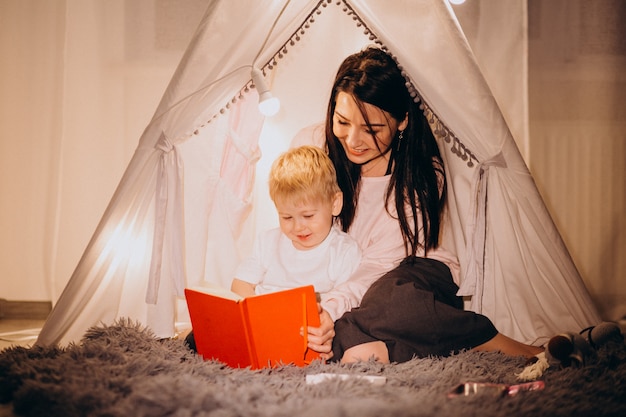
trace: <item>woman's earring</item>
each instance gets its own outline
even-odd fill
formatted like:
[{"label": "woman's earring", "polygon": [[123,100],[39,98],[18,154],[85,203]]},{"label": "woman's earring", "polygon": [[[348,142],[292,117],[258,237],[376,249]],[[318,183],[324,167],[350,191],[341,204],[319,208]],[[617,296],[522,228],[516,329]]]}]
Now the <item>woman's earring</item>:
[{"label": "woman's earring", "polygon": [[400,130],[399,132],[397,145],[397,149],[399,152],[400,148],[401,142],[403,138],[403,130]]}]

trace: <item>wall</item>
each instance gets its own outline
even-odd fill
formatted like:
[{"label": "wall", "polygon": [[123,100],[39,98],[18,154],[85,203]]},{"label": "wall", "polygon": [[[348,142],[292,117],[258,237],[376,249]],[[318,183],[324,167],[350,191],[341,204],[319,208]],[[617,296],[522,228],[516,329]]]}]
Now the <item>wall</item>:
[{"label": "wall", "polygon": [[73,272],[135,149],[142,131],[149,121],[206,7],[206,0],[186,0],[184,9],[176,0],[1,0],[0,5],[0,92],[0,125],[2,129],[0,141],[0,298],[12,300],[56,300]]},{"label": "wall", "polygon": [[529,4],[530,168],[547,205],[593,298],[605,318],[616,319],[626,316],[626,113],[626,23],[626,2],[619,0],[554,0],[550,1],[530,0]]},{"label": "wall", "polygon": [[65,26],[65,1],[50,2],[13,0],[0,2],[0,127],[0,270],[0,299],[50,300],[47,284],[54,263],[50,236],[56,233],[55,218],[58,190],[57,182],[61,160],[59,139],[63,128],[63,107],[64,69],[63,65]]}]

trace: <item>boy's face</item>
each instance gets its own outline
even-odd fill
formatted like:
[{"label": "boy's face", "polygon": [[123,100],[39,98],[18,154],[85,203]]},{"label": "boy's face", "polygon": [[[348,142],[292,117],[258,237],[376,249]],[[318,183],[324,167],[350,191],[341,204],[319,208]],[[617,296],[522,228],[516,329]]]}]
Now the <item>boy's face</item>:
[{"label": "boy's face", "polygon": [[319,245],[327,236],[333,224],[333,216],[337,216],[341,212],[342,204],[342,193],[337,193],[331,201],[314,200],[306,202],[296,202],[291,199],[276,199],[275,204],[279,218],[280,229],[293,243],[294,247],[299,250],[306,250],[311,249]]}]

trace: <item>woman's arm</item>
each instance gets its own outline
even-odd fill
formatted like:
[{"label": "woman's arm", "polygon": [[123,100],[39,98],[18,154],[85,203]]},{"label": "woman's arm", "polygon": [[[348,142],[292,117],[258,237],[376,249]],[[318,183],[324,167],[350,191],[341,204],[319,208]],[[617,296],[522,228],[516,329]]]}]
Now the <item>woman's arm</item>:
[{"label": "woman's arm", "polygon": [[[394,263],[375,262],[367,261],[361,261],[354,274],[347,281],[340,284],[328,293],[322,295],[322,302],[318,306],[320,314],[320,327],[308,327],[308,347],[320,353],[322,358],[326,360],[331,359],[333,355],[332,348],[332,341],[335,335],[334,326],[334,320],[339,318],[345,312],[359,305],[362,297],[372,283],[387,271],[393,268]],[[378,255],[374,249],[370,247],[371,252],[370,255]],[[380,248],[382,251],[387,249]]]},{"label": "woman's arm", "polygon": [[[360,305],[361,299],[372,283],[399,264],[406,255],[403,243],[396,220],[392,218],[385,212],[384,214],[372,214],[377,217],[360,226],[361,232],[355,234],[361,244],[362,256],[359,264],[348,280],[340,284],[321,296],[322,307],[328,312],[333,320],[337,320],[346,312]],[[361,213],[361,220],[369,215]]]}]

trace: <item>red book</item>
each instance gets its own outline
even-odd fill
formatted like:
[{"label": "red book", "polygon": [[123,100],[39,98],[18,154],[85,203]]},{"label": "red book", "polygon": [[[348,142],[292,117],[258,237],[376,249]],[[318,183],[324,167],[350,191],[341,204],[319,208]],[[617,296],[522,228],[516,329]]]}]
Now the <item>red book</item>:
[{"label": "red book", "polygon": [[[197,352],[206,359],[216,359],[232,367],[250,367],[254,369],[290,364],[301,366],[307,365],[319,357],[318,353],[307,348],[306,326],[320,326],[316,296],[312,285],[266,294],[242,298],[231,292],[223,289],[214,290],[209,288],[184,289],[193,329]],[[306,329],[301,336],[301,328]]]}]

